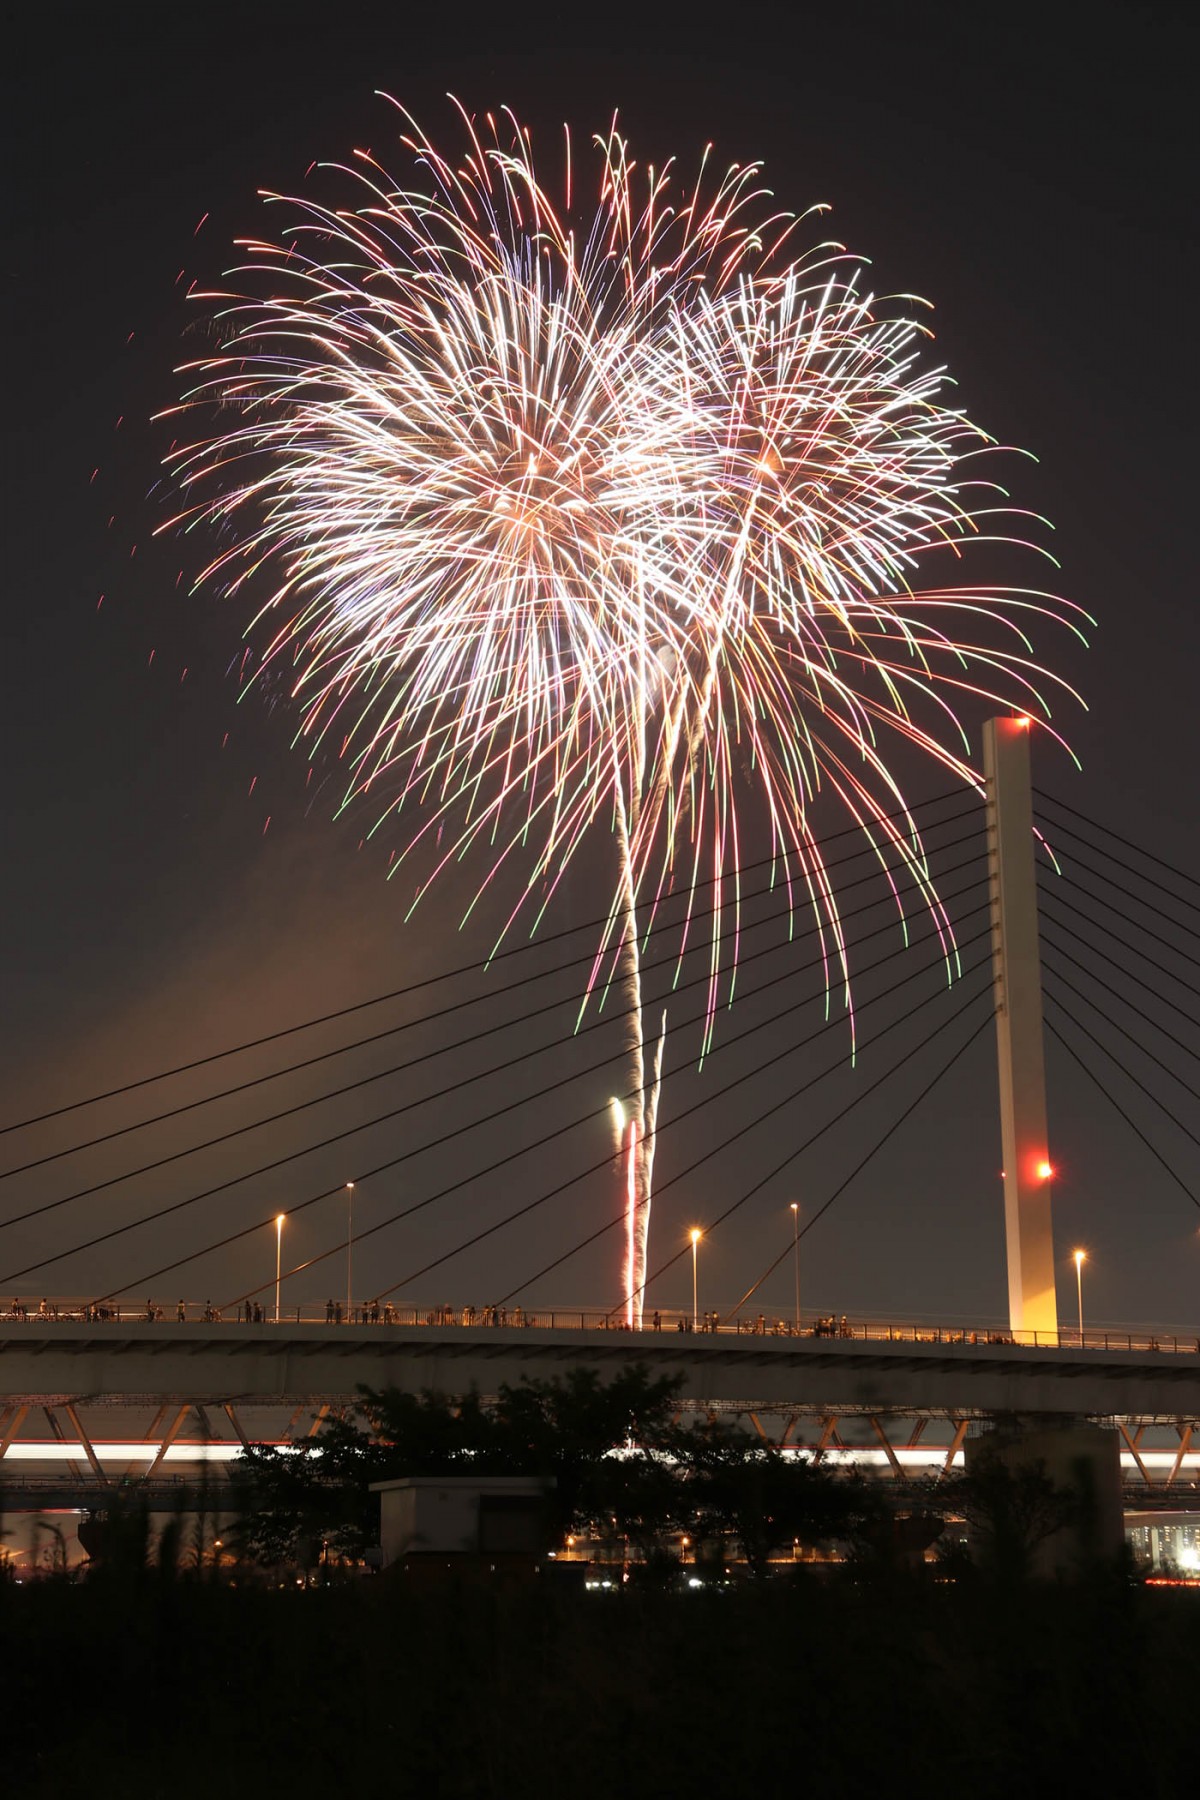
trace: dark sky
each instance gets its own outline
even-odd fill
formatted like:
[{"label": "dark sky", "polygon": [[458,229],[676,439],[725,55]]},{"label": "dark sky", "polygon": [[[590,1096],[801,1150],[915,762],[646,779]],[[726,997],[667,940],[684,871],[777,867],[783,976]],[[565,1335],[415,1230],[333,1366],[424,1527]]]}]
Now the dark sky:
[{"label": "dark sky", "polygon": [[[373,90],[391,91],[437,135],[451,132],[447,90],[479,109],[509,104],[544,138],[568,118],[577,136],[604,126],[616,107],[642,156],[762,160],[782,206],[833,203],[832,232],[874,262],[878,290],[928,296],[939,342],[971,417],[1038,458],[1011,466],[1015,498],[1054,521],[1060,590],[1100,620],[1091,653],[1060,658],[1091,707],[1063,718],[1084,770],[1039,745],[1038,784],[1184,869],[1197,867],[1193,692],[1200,638],[1192,588],[1193,220],[1195,30],[1190,6],[785,6],[556,9],[373,8],[341,7],[40,8],[10,44],[6,218],[10,451],[4,625],[4,1117],[14,1119],[475,961],[490,948],[494,919],[455,928],[472,887],[452,883],[406,924],[407,891],[384,880],[387,858],[309,792],[284,707],[236,701],[240,617],[216,596],[187,597],[192,550],[152,539],[162,435],[149,416],[173,397],[192,277],[215,278],[234,234],[259,228],[258,187],[297,188],[309,163],[367,144],[385,157],[395,118]],[[187,1079],[2,1139],[6,1169],[408,1018],[407,1034],[4,1182],[3,1219],[120,1176],[101,1192],[0,1231],[0,1286],[35,1294],[135,1285],[165,1262],[403,1154],[357,1193],[359,1229],[458,1183],[457,1191],[362,1244],[360,1290],[378,1292],[604,1156],[603,1104],[613,1088],[619,1025],[570,1046],[579,969],[500,996],[495,989],[590,947],[581,936]],[[703,1246],[703,1304],[732,1303],[788,1239],[792,1198],[811,1215],[908,1104],[980,1011],[907,1063],[905,1051],[954,1010],[956,993],[687,1175],[681,1173],[834,1059],[832,1040],[754,1077],[752,1069],[822,1022],[815,978],[800,976],[808,1007],[772,1024],[792,952],[780,937],[765,1000],[747,993],[721,1031],[760,1030],[695,1071],[689,1005],[677,1000],[663,1121],[701,1106],[660,1142],[654,1263],[766,1174],[895,1059],[897,1079],[772,1180]],[[1005,1304],[994,1058],[990,1028],[804,1240],[805,1304],[860,1316],[1000,1320]],[[1088,1246],[1087,1309],[1096,1320],[1184,1325],[1200,1311],[1200,1216],[1168,1172],[1052,1042],[1048,1058],[1066,1308],[1071,1246]],[[613,1213],[611,1176],[594,1175],[403,1290],[401,1299],[481,1303],[529,1277]],[[1139,990],[1152,1024],[1119,1014],[1168,1064],[1131,1063],[1194,1131],[1197,1029]],[[399,1118],[43,1270],[17,1277],[24,1266],[400,1106]],[[273,1272],[273,1233],[152,1282],[157,1295],[228,1298]],[[529,1289],[528,1301],[609,1303],[616,1295],[612,1234]],[[364,1090],[133,1180],[130,1170],[418,1055],[427,1059]],[[1116,901],[1168,938],[1157,986],[1185,1010],[1198,915],[1116,871],[1181,925]],[[1133,1118],[1193,1193],[1200,1193],[1197,1145],[1089,1050]],[[585,861],[547,925],[561,932],[602,912],[603,872]],[[337,1242],[341,1203],[328,1199],[287,1228],[296,1257]],[[578,1071],[573,1083],[432,1149],[424,1145]],[[338,1290],[337,1258],[293,1283],[296,1300]],[[1119,983],[1132,959],[1109,944],[1089,964]],[[768,1311],[791,1304],[787,1262],[760,1295]],[[681,1262],[651,1296],[678,1305],[691,1285]],[[489,1165],[575,1120],[572,1130],[488,1176]],[[936,769],[910,775],[914,797],[945,790]],[[419,1016],[471,995],[480,1001],[450,1018]],[[491,1025],[505,1027],[466,1050],[446,1047]],[[436,1090],[495,1067],[495,1073],[440,1099]]]}]

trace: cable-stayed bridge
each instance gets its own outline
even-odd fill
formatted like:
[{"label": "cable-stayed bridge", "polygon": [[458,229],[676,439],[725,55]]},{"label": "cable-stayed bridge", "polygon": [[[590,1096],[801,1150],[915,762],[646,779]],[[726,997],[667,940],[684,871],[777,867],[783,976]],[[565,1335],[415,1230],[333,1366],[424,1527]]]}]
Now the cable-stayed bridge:
[{"label": "cable-stayed bridge", "polygon": [[[735,1411],[832,1455],[846,1449],[844,1421],[865,1421],[882,1468],[901,1476],[916,1452],[953,1463],[968,1432],[997,1415],[1114,1421],[1127,1471],[1169,1489],[1194,1478],[1193,1434],[1200,1426],[1200,1362],[1193,1335],[1153,1324],[1122,1346],[1086,1329],[1059,1321],[1051,1201],[1054,1183],[1042,1072],[1042,1001],[1048,1034],[1187,1207],[1199,1205],[1180,1144],[1200,1148],[1192,1062],[1200,961],[1200,882],[1028,784],[1028,734],[1021,721],[999,721],[991,734],[987,808],[941,795],[921,817],[941,897],[954,916],[953,986],[935,978],[947,965],[945,936],[934,927],[894,945],[895,916],[880,924],[880,895],[847,854],[845,920],[859,919],[857,1049],[880,1051],[843,1108],[804,1135],[766,1175],[736,1183],[702,1227],[709,1242],[835,1125],[907,1081],[887,1123],[872,1130],[848,1175],[797,1218],[794,1238],[706,1334],[620,1330],[622,1304],[581,1325],[498,1325],[575,1259],[609,1255],[624,1218],[613,1213],[519,1278],[499,1279],[476,1317],[409,1328],[401,1300],[451,1278],[459,1259],[492,1247],[592,1177],[611,1175],[611,1151],[530,1193],[518,1176],[522,1158],[598,1115],[553,1121],[581,1067],[489,1110],[471,1100],[478,1082],[579,1042],[580,1034],[513,1057],[504,1032],[555,1014],[514,951],[500,961],[500,993],[513,996],[503,1022],[474,1028],[470,1000],[441,1000],[440,976],[21,1120],[2,1133],[10,1145],[0,1243],[26,1246],[3,1262],[0,1291],[15,1294],[10,1321],[0,1327],[0,1483],[37,1463],[23,1452],[44,1444],[47,1466],[77,1462],[80,1481],[106,1482],[120,1462],[105,1446],[136,1441],[128,1466],[156,1479],[189,1448],[199,1466],[221,1440],[235,1455],[247,1410],[269,1409],[261,1429],[278,1442],[353,1399],[359,1382],[460,1390],[581,1364],[609,1369],[633,1359],[681,1371],[689,1404]],[[799,1294],[787,1333],[754,1333],[763,1284],[837,1204],[983,1034],[999,1037],[1010,1312],[1006,1325],[829,1338],[799,1334]],[[656,1191],[685,1190],[715,1154],[780,1128],[788,1107],[817,1091],[831,1070],[813,1063],[827,1045],[844,1062],[839,1019],[795,1035],[662,1125],[673,1129],[671,1173]],[[544,1119],[519,1148],[354,1229],[354,1182],[317,1185],[275,1214],[254,1197],[282,1168],[290,1182],[335,1146],[362,1186],[531,1105]],[[384,1269],[375,1253],[382,1231],[411,1219],[434,1220],[465,1188],[490,1181],[519,1188],[519,1205],[448,1238],[413,1266]],[[276,1279],[253,1276],[194,1316],[129,1321],[130,1296],[176,1288],[273,1233]],[[367,1100],[380,1079],[412,1080],[433,1061],[451,1077],[380,1113],[276,1155],[249,1147],[349,1094]],[[431,997],[448,1041],[352,1080],[336,1076],[340,1057],[392,1039],[412,1023],[378,1025],[377,1006],[417,1007]],[[101,1200],[203,1164],[206,1154],[233,1159],[233,1173],[100,1228],[80,1223]],[[371,1032],[248,1078],[233,1079],[246,1052],[276,1053],[316,1026],[346,1026],[366,1013]],[[119,1253],[128,1268],[48,1319],[34,1285]],[[108,1171],[138,1133],[182,1133],[224,1105],[253,1110],[253,1117]],[[462,1116],[370,1167],[361,1145],[376,1126],[420,1120],[447,1102]],[[745,989],[783,1000],[779,943],[756,949],[750,920],[740,961]],[[290,1323],[297,1291],[346,1274],[343,1322]],[[161,1229],[192,1228],[232,1196],[250,1218],[163,1258]],[[297,1264],[282,1254],[296,1222],[334,1204],[345,1227]],[[799,1028],[807,996],[728,1036],[749,1057],[760,1032]],[[272,1083],[317,1070],[325,1087],[284,1107],[265,1096]],[[728,1098],[736,1120],[715,1145],[678,1148]],[[824,967],[825,949],[786,943],[787,975]],[[651,1270],[645,1298],[648,1322],[658,1283],[690,1255],[686,1243]],[[96,1178],[77,1177],[46,1198],[42,1183],[97,1156]],[[212,1077],[218,1085],[170,1106],[168,1082]],[[127,1408],[151,1410],[134,1432],[101,1430]],[[1055,840],[1060,867],[1032,855],[1032,829]],[[598,1076],[613,1061],[610,1047],[589,1062],[584,1042],[582,1074]],[[548,973],[568,977],[592,951],[555,961]],[[804,1079],[786,1080],[788,1057],[809,1051]],[[761,1106],[758,1088],[778,1074],[784,1093]],[[379,1325],[349,1326],[366,1301]],[[898,1443],[889,1421],[902,1420],[911,1442]]]}]

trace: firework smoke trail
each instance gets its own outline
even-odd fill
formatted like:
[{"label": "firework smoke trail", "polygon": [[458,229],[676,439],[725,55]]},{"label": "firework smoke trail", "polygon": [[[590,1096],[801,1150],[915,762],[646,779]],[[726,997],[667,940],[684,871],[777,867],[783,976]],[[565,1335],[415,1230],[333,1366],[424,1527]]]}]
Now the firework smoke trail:
[{"label": "firework smoke trail", "polygon": [[480,897],[510,861],[524,868],[524,896],[497,935],[538,922],[593,827],[616,839],[618,878],[587,994],[619,984],[632,1004],[621,1178],[630,1193],[624,1293],[630,1322],[639,1320],[665,1020],[647,1081],[639,947],[667,893],[685,897],[679,958],[695,939],[692,895],[712,892],[707,1047],[718,1011],[734,997],[744,835],[769,846],[788,907],[812,910],[826,961],[828,1003],[849,1006],[851,965],[811,812],[826,793],[858,824],[892,886],[901,932],[913,904],[931,911],[954,975],[954,939],[894,772],[894,745],[906,743],[979,788],[961,707],[1051,715],[1047,692],[1064,684],[1038,664],[1028,630],[1052,620],[1077,632],[1084,614],[1040,590],[928,585],[940,562],[975,543],[1020,541],[1021,517],[979,468],[992,441],[943,399],[945,376],[920,360],[927,334],[907,298],[878,303],[840,245],[793,249],[799,220],[774,208],[754,165],[684,183],[672,167],[638,169],[615,127],[596,141],[596,198],[583,198],[568,149],[561,195],[538,178],[528,136],[508,113],[479,128],[463,113],[464,153],[452,163],[404,115],[409,184],[396,183],[370,154],[318,178],[349,187],[351,204],[266,196],[286,214],[274,241],[249,240],[229,290],[209,296],[221,342],[190,368],[182,409],[212,422],[169,458],[185,508],[174,523],[215,525],[220,548],[200,578],[251,604],[259,671],[285,672],[298,714],[297,738],[344,767],[343,806],[369,795],[379,826],[412,808],[419,816],[391,872],[420,851],[430,858],[413,903],[472,847],[488,847]]}]

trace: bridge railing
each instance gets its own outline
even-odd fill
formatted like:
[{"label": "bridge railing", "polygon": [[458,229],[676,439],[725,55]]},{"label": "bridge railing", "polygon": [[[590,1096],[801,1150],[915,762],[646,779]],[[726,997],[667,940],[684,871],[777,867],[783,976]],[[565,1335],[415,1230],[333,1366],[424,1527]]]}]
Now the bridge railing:
[{"label": "bridge railing", "polygon": [[[802,1318],[801,1322],[763,1314],[742,1316],[711,1312],[694,1320],[690,1313],[660,1308],[644,1315],[641,1331],[726,1339],[795,1338],[959,1347],[990,1346],[1200,1354],[1200,1336],[1061,1327],[1057,1332],[1015,1332],[996,1326],[975,1327],[854,1320],[833,1315]],[[308,1325],[372,1327],[626,1331],[625,1321],[618,1311],[508,1307],[400,1306],[370,1302],[350,1307],[332,1302],[294,1306],[281,1310],[278,1326]],[[216,1307],[210,1302],[179,1301],[167,1308],[151,1301],[137,1306],[115,1302],[99,1305],[74,1296],[30,1301],[17,1297],[7,1310],[0,1309],[0,1320],[28,1325],[153,1323],[255,1326],[267,1331],[275,1328],[274,1315],[249,1306]]]}]

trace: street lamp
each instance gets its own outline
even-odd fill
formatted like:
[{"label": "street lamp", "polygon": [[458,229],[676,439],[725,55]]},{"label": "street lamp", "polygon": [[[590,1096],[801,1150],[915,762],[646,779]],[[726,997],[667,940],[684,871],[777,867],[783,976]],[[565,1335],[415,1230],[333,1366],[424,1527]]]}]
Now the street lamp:
[{"label": "street lamp", "polygon": [[794,1262],[795,1316],[795,1330],[799,1335],[801,1320],[799,1243],[798,1222],[799,1204],[793,1202],[790,1209],[793,1216]]},{"label": "street lamp", "polygon": [[1073,1253],[1077,1279],[1078,1317],[1078,1323],[1080,1342],[1082,1347],[1084,1334],[1082,1298],[1082,1266],[1086,1258],[1086,1253],[1081,1249],[1076,1249]]},{"label": "street lamp", "polygon": [[692,1252],[693,1290],[693,1332],[698,1331],[698,1284],[697,1261],[697,1248],[702,1232],[700,1228],[692,1227],[690,1233]]},{"label": "street lamp", "polygon": [[281,1246],[282,1231],[285,1215],[281,1213],[276,1216],[276,1256],[274,1321],[278,1325],[280,1321]]},{"label": "street lamp", "polygon": [[352,1180],[345,1184],[347,1194],[348,1210],[346,1316],[347,1325],[351,1322],[352,1310],[352,1272],[353,1196],[355,1184]]}]

